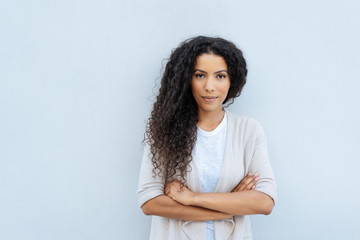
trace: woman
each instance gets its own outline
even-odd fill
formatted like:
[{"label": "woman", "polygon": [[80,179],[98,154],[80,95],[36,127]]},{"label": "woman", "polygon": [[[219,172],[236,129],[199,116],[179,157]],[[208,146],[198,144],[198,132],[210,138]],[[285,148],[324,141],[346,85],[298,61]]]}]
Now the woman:
[{"label": "woman", "polygon": [[160,89],[149,120],[145,140],[145,146],[139,180],[139,187],[137,193],[139,204],[146,215],[153,215],[150,239],[193,239],[197,240],[252,239],[250,222],[248,214],[270,214],[276,198],[276,187],[267,152],[266,138],[262,128],[256,120],[242,116],[237,116],[223,109],[224,104],[233,102],[239,95],[246,82],[247,68],[242,52],[232,43],[224,39],[199,36],[185,41],[173,51],[166,66]]}]

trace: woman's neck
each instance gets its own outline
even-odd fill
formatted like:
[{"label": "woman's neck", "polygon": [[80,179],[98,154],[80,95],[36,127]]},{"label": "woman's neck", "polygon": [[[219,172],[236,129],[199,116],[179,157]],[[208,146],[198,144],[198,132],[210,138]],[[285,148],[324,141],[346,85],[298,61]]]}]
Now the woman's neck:
[{"label": "woman's neck", "polygon": [[209,132],[214,130],[221,122],[224,116],[225,112],[222,108],[220,111],[212,112],[205,112],[199,111],[198,116],[199,116],[199,120],[197,124],[198,127],[205,131],[207,131]]}]

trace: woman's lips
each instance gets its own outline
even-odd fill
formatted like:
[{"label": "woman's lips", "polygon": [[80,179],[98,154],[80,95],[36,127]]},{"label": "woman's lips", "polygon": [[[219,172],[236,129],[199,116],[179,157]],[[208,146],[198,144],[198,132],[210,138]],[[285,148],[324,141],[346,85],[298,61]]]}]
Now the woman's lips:
[{"label": "woman's lips", "polygon": [[218,98],[214,96],[203,96],[201,97],[205,100],[204,101],[208,102],[212,102],[216,100]]}]

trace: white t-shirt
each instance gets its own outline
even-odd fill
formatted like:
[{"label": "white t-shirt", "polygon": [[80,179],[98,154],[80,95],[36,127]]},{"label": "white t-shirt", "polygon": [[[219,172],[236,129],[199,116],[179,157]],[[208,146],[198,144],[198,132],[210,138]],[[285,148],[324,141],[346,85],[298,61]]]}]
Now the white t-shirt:
[{"label": "white t-shirt", "polygon": [[[203,130],[198,127],[197,132],[197,139],[193,149],[192,156],[195,163],[197,167],[201,182],[202,192],[214,192],[219,178],[224,158],[225,148],[226,143],[227,125],[227,116],[225,112],[224,117],[220,124],[213,131],[209,132]],[[207,240],[215,240],[214,225],[214,221],[207,221]]]}]

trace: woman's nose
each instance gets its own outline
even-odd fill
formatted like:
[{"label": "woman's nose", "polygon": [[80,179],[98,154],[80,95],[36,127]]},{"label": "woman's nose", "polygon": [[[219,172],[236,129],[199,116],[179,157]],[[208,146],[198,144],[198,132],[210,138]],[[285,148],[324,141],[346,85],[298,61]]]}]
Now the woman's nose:
[{"label": "woman's nose", "polygon": [[210,77],[206,82],[205,86],[205,90],[208,92],[213,92],[215,87],[214,86],[213,81]]}]

